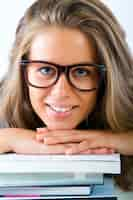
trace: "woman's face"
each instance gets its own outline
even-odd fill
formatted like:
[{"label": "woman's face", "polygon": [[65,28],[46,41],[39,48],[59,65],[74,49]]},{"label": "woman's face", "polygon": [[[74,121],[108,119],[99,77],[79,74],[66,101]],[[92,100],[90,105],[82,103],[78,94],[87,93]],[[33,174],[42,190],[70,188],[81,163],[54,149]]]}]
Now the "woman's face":
[{"label": "woman's face", "polygon": [[[42,89],[29,86],[29,95],[32,106],[34,110],[39,117],[46,125],[50,129],[65,129],[74,129],[78,125],[91,113],[95,106],[97,97],[97,90],[89,92],[82,92],[72,87],[69,83],[64,74],[62,74],[56,84],[48,88]],[[97,59],[96,50],[90,38],[90,40],[82,33],[76,29],[72,29],[56,27],[47,27],[37,35],[34,38],[31,46],[29,58],[31,60],[39,60],[51,62],[66,66],[71,64],[87,62],[92,63],[96,63]]]}]

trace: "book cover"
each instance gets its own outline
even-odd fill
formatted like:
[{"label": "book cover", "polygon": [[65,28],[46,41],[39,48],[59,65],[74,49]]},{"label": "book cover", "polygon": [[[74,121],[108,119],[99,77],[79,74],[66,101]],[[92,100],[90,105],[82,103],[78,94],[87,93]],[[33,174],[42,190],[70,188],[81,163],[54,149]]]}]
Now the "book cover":
[{"label": "book cover", "polygon": [[80,185],[82,186],[27,186],[29,187],[23,186],[5,187],[0,188],[0,195],[11,196],[16,195],[20,196],[24,195],[31,196],[37,195],[44,196],[62,196],[85,195],[90,195],[91,190],[91,186],[84,186]]},{"label": "book cover", "polygon": [[119,174],[120,172],[120,158],[119,154],[103,155],[74,155],[70,156],[66,155],[27,155],[7,154],[1,154],[0,157],[0,173],[28,173],[33,172],[31,173],[46,172],[58,172],[62,173],[66,172],[85,173],[100,173]]},{"label": "book cover", "polygon": [[60,198],[62,197],[48,197],[50,198],[46,197],[44,197],[38,196],[40,197],[31,196],[27,197],[23,196],[19,197],[15,196],[10,197],[12,196],[5,197],[7,196],[0,196],[0,199],[3,200],[31,200],[29,199],[33,200],[34,199],[39,200],[43,199],[56,200],[54,199],[59,200],[63,199],[67,200],[71,200],[69,199],[76,200],[80,200],[78,199],[82,200],[80,199],[85,200],[89,199],[92,200],[90,199],[95,200],[117,200],[117,197],[96,197],[98,198],[88,197],[90,198],[82,196],[66,197]]},{"label": "book cover", "polygon": [[7,186],[31,186],[41,185],[45,186],[56,185],[79,185],[98,184],[103,184],[103,174],[77,173],[0,173],[0,187]]},{"label": "book cover", "polygon": [[[93,187],[91,186],[90,188],[85,187],[81,188],[82,187],[68,187],[68,192],[72,191],[72,190],[75,191],[75,195],[71,193],[72,194],[68,193],[67,194],[66,196],[66,191],[65,191],[67,187],[63,187],[62,193],[61,194],[61,189],[60,185],[59,187],[55,187],[56,192],[57,190],[57,188],[59,189],[57,193],[55,192],[43,195],[43,193],[39,194],[35,193],[37,192],[33,193],[34,189],[32,191],[32,187],[28,187],[31,189],[30,194],[28,193],[27,192],[29,190],[24,187],[14,187],[14,188],[11,193],[5,193],[5,191],[9,192],[12,187],[6,187],[6,189],[3,194],[1,192],[1,197],[6,197],[15,198],[21,198],[23,199],[27,197],[29,199],[114,199],[114,185],[111,176],[107,176],[105,177],[104,178],[104,184],[102,185],[94,185]],[[84,192],[79,194],[79,190],[78,192],[77,189],[82,189],[84,188],[85,189],[81,191]],[[49,189],[51,187],[44,187],[45,189]],[[88,191],[90,192],[86,196],[85,192],[87,192],[88,193]],[[14,192],[15,190],[15,193],[13,193]],[[74,188],[74,190],[72,189]],[[87,190],[89,189],[91,190]],[[25,191],[26,190],[27,190],[26,192]],[[21,193],[22,192],[24,193]]]}]

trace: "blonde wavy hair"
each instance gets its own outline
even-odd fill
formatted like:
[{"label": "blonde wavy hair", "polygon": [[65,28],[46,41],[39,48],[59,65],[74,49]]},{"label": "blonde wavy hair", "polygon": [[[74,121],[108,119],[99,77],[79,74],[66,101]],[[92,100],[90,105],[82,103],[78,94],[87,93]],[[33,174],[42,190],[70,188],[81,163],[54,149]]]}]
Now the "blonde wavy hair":
[{"label": "blonde wavy hair", "polygon": [[[0,90],[1,94],[0,101],[1,106],[0,117],[1,120],[6,127],[14,127],[34,129],[40,126],[45,126],[35,113],[31,106],[27,87],[23,75],[23,71],[20,62],[23,58],[28,57],[33,38],[43,29],[45,31],[45,26],[57,26],[78,29],[87,35],[87,37],[92,38],[96,45],[100,62],[106,66],[105,81],[101,91],[101,96],[92,118],[92,124],[98,124],[97,128],[109,129],[117,133],[118,132],[133,130],[133,64],[129,49],[125,39],[125,35],[120,25],[110,10],[99,0],[38,0],[29,7],[19,22],[16,32],[16,36],[11,53],[9,69],[2,82]],[[133,160],[131,156],[130,157],[122,156],[122,172],[121,176],[117,177],[116,180],[119,185],[126,190],[133,189]]]}]

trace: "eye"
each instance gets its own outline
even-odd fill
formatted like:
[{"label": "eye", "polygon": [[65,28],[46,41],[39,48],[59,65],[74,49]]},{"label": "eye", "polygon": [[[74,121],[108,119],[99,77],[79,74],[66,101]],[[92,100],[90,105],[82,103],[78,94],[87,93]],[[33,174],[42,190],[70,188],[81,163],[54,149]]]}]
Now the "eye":
[{"label": "eye", "polygon": [[51,75],[55,74],[55,69],[50,66],[45,66],[38,69],[38,71],[43,75]]},{"label": "eye", "polygon": [[79,77],[83,77],[88,76],[92,73],[91,72],[89,69],[85,68],[77,68],[73,70],[73,75]]}]

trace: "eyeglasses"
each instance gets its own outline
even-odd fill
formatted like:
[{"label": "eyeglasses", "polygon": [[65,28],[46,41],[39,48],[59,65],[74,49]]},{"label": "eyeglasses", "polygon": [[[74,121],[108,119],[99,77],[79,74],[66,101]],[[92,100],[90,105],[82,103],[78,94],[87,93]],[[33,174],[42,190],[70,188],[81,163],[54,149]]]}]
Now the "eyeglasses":
[{"label": "eyeglasses", "polygon": [[56,84],[62,74],[65,74],[67,80],[71,86],[81,91],[90,91],[95,90],[99,87],[103,72],[105,71],[105,66],[103,65],[91,63],[81,63],[69,65],[61,65],[50,62],[43,61],[37,60],[23,60],[19,63],[24,67],[25,73],[25,77],[27,84],[33,87],[38,88],[48,88]]}]

